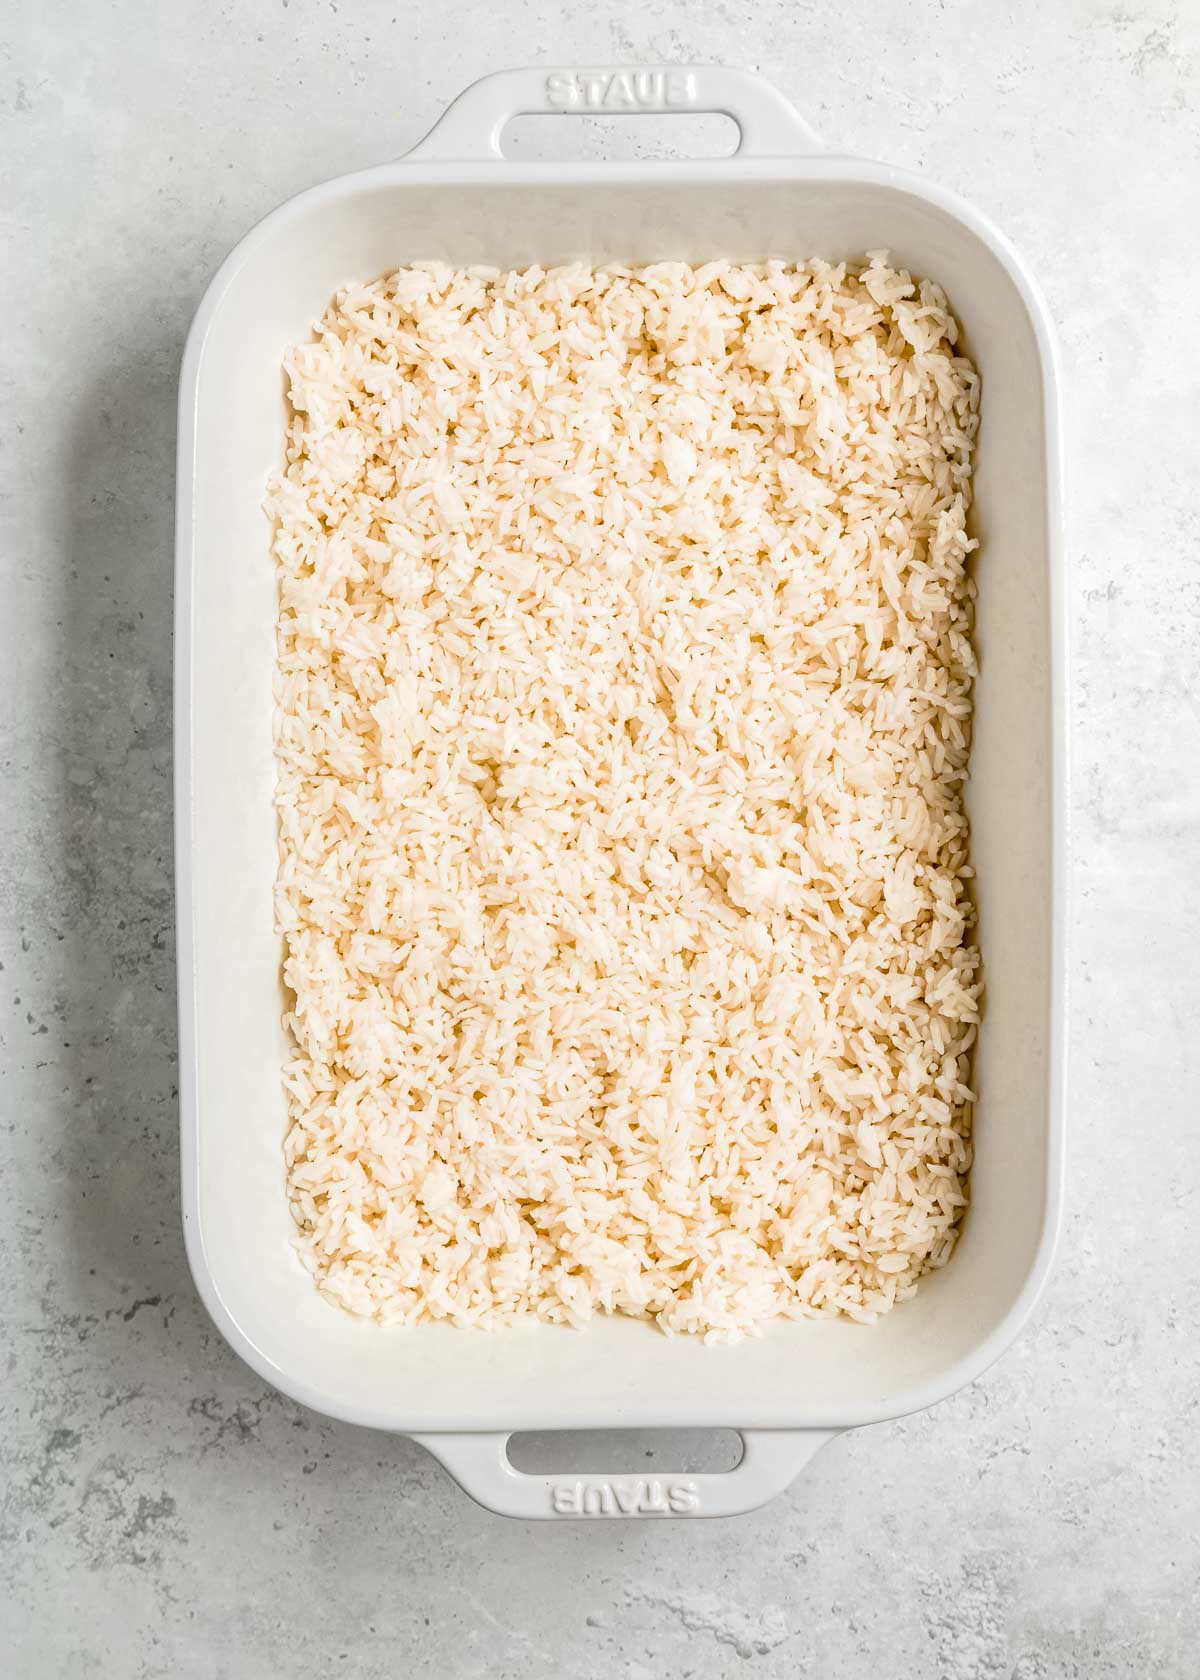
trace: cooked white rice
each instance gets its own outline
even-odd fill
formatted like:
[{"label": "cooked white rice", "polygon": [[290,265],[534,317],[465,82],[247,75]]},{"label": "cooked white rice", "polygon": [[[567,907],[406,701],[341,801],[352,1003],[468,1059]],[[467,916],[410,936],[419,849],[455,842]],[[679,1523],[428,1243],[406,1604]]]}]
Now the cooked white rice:
[{"label": "cooked white rice", "polygon": [[942,291],[873,257],[862,269],[825,263],[487,270],[420,264],[339,294],[314,337],[287,358],[293,414],[286,472],[270,489],[279,575],[279,914],[291,1002],[287,1181],[300,1255],[326,1294],[349,1310],[391,1321],[491,1325],[526,1317],[579,1324],[600,1310],[653,1318],[665,1329],[732,1338],[778,1316],[844,1313],[869,1322],[949,1257],[965,1195],[978,980],[963,807],[973,668],[965,529],[978,391]]}]

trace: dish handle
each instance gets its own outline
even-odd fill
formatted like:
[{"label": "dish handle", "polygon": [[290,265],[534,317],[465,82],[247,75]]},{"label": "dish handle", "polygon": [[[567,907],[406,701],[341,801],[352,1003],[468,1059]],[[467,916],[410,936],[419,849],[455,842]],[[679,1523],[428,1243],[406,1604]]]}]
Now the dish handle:
[{"label": "dish handle", "polygon": [[524,1520],[576,1518],[698,1518],[730,1516],[757,1509],[786,1488],[817,1451],[839,1431],[825,1430],[742,1430],[743,1456],[733,1469],[723,1472],[605,1476],[593,1473],[528,1473],[517,1470],[508,1458],[509,1432],[421,1433],[411,1437],[432,1454],[476,1503],[495,1513]]},{"label": "dish handle", "polygon": [[821,142],[795,108],[771,83],[751,71],[717,66],[664,65],[640,67],[510,69],[489,74],[472,84],[456,97],[426,136],[405,156],[412,161],[504,161],[500,141],[504,126],[514,117],[527,114],[608,115],[720,113],[734,120],[740,134],[737,157],[792,157],[821,150]]}]

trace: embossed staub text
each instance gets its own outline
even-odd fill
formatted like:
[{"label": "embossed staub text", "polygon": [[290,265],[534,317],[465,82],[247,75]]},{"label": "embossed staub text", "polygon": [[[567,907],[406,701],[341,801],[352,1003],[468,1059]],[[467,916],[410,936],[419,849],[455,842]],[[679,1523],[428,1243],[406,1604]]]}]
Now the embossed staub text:
[{"label": "embossed staub text", "polygon": [[693,105],[698,97],[694,73],[680,70],[661,69],[645,71],[562,71],[548,74],[545,85],[545,99],[552,108],[605,111],[668,110]]},{"label": "embossed staub text", "polygon": [[551,1489],[551,1504],[555,1514],[562,1516],[605,1517],[697,1514],[700,1504],[699,1489],[694,1481],[649,1479],[606,1481],[589,1479],[556,1483]]}]

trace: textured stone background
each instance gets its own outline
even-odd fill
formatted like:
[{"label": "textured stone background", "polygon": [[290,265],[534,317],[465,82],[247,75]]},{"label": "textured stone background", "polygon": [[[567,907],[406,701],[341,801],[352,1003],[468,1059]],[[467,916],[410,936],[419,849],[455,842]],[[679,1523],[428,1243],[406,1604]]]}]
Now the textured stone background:
[{"label": "textured stone background", "polygon": [[[616,0],[561,6],[456,0],[215,0],[210,4],[18,0],[3,26],[3,154],[10,167],[0,339],[3,367],[2,940],[3,1381],[0,1641],[13,1677],[376,1677],[813,1676],[817,1680],[1101,1680],[1200,1673],[1200,1325],[1198,1321],[1200,818],[1200,524],[1198,518],[1200,7],[1192,0],[847,3],[843,0]],[[1066,378],[1074,689],[1073,1074],[1070,1199],[1061,1261],[1034,1327],[987,1378],[930,1413],[835,1441],[787,1495],[755,1516],[708,1526],[515,1527],[481,1513],[409,1442],[320,1421],[262,1387],[212,1331],[188,1281],[178,1222],[170,811],[171,518],[176,367],[189,317],[216,262],[259,215],[302,186],[401,152],[467,80],[507,61],[725,60],[763,69],[842,147],[926,170],[994,215],[1038,271],[1061,332]],[[661,143],[661,125],[603,142],[626,150]]]}]

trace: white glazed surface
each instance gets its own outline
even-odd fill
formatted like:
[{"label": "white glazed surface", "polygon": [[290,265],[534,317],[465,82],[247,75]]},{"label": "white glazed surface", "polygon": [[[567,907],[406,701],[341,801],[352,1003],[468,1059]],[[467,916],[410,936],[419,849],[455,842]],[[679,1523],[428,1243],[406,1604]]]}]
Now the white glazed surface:
[{"label": "white glazed surface", "polygon": [[[1200,661],[1195,384],[1200,227],[1181,212],[1195,181],[1200,58],[1194,10],[1173,0],[850,7],[830,0],[740,8],[626,0],[525,12],[450,0],[436,6],[267,0],[171,9],[61,2],[8,13],[3,131],[11,224],[0,259],[8,284],[0,347],[15,398],[0,414],[6,475],[0,710],[6,780],[0,815],[2,1170],[16,1191],[0,1235],[5,1274],[0,1602],[8,1665],[30,1679],[150,1680],[199,1673],[258,1680],[344,1669],[363,1680],[676,1676],[904,1680],[931,1673],[1001,1680],[1194,1680],[1200,1626],[1195,1407],[1199,1389],[1196,1131],[1200,802],[1193,675]],[[1016,1345],[980,1379],[933,1409],[843,1435],[762,1512],[720,1523],[510,1525],[477,1509],[409,1439],[324,1420],[281,1396],[228,1350],[195,1294],[180,1240],[170,792],[171,502],[179,357],[195,306],[222,257],[261,214],[313,181],[401,153],[471,77],[516,58],[572,57],[595,60],[674,56],[758,65],[832,142],[918,170],[972,199],[1013,237],[1044,285],[1063,351],[1073,681],[1072,1140],[1065,1236],[1045,1298]],[[580,135],[591,155],[690,151],[701,124]],[[545,155],[532,123],[521,155]]]},{"label": "white glazed surface", "polygon": [[[200,307],[181,373],[176,610],[176,757],[184,1219],[196,1281],[220,1328],[265,1377],[321,1412],[381,1427],[430,1432],[692,1425],[830,1430],[912,1411],[971,1379],[1011,1340],[1045,1278],[1061,1193],[1061,927],[1053,907],[1064,837],[1054,841],[1053,806],[1065,783],[1057,394],[1050,336],[1040,301],[1019,260],[971,210],[887,168],[814,154],[812,137],[766,84],[709,67],[648,78],[648,87],[747,119],[738,156],[719,163],[565,168],[504,162],[494,143],[505,114],[538,107],[564,86],[629,88],[629,82],[522,71],[494,76],[465,93],[410,161],[321,186],[272,216],[231,255]],[[878,248],[946,286],[984,385],[973,520],[981,541],[977,641],[981,662],[969,798],[987,991],[978,1051],[974,1202],[951,1266],[926,1280],[916,1299],[867,1332],[848,1322],[789,1323],[734,1348],[714,1349],[618,1317],[576,1333],[540,1328],[485,1335],[435,1328],[403,1332],[354,1321],[319,1297],[293,1254],[281,1186],[280,953],[270,894],[276,855],[270,720],[275,585],[264,554],[263,486],[284,448],[278,369],[284,347],[304,335],[338,283],[423,257],[511,266],[568,261],[853,256]],[[760,1502],[791,1478],[780,1455],[773,1484],[749,1442],[745,1465],[698,1488],[685,1515],[723,1514]],[[522,1515],[568,1515],[546,1497],[510,1501]],[[447,1441],[433,1443],[448,1466],[486,1462]],[[482,1493],[495,1506],[519,1487],[509,1477]]]}]

